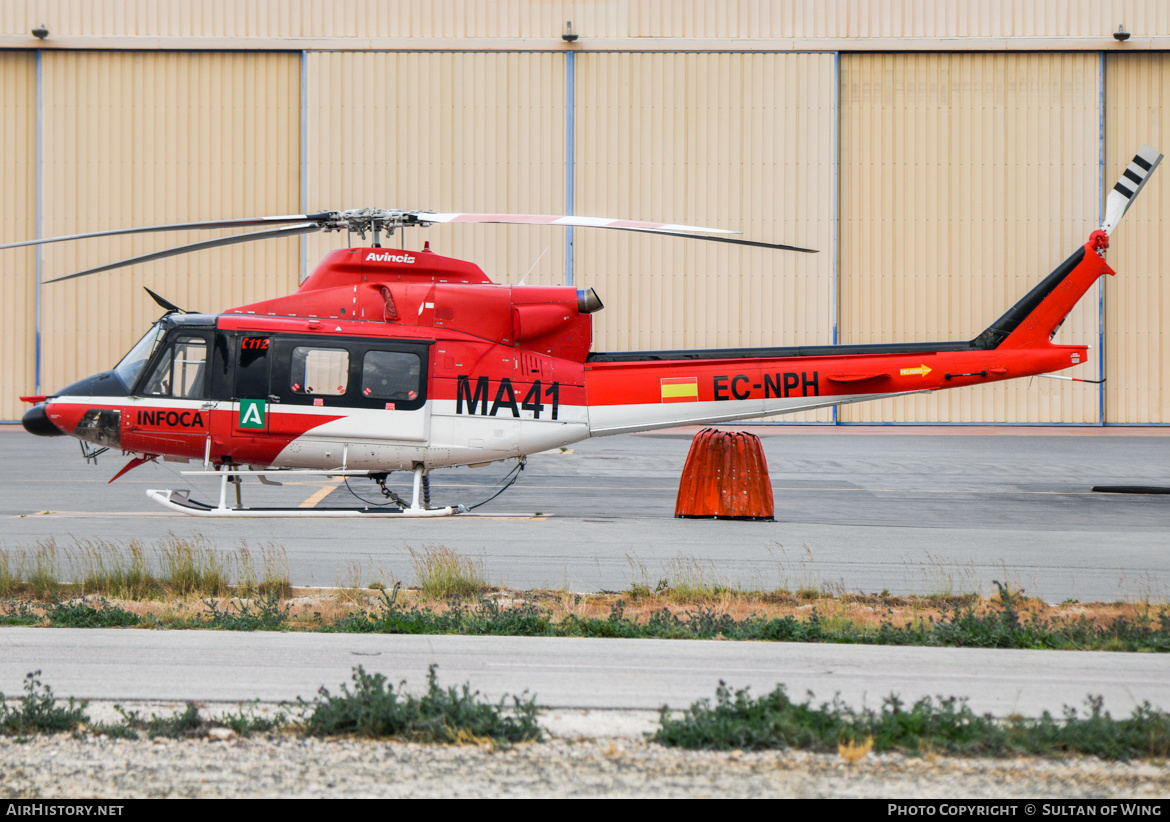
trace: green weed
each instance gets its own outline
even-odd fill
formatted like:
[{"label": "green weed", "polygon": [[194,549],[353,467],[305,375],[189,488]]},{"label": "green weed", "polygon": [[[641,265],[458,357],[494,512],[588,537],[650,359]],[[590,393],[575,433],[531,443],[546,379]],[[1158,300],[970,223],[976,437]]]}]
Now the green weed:
[{"label": "green weed", "polygon": [[284,730],[289,724],[287,717],[282,711],[271,718],[256,717],[253,710],[245,711],[242,705],[235,714],[226,714],[218,719],[212,719],[203,715],[195,703],[187,702],[184,709],[169,716],[159,716],[152,713],[149,719],[145,719],[136,711],[126,711],[120,705],[114,707],[123,719],[119,724],[94,726],[93,731],[119,738],[137,738],[143,733],[149,738],[189,739],[207,736],[210,730],[217,727],[227,727],[238,736],[246,737],[258,734],[271,734]]},{"label": "green weed", "polygon": [[56,627],[90,628],[137,627],[148,622],[137,615],[111,605],[102,599],[98,608],[87,602],[79,602],[42,604],[23,601],[0,604],[0,625],[38,626],[47,624]]},{"label": "green weed", "polygon": [[50,687],[40,682],[41,670],[27,674],[25,678],[24,693],[15,707],[8,707],[4,695],[0,692],[0,731],[7,734],[26,735],[37,733],[52,733],[75,730],[78,726],[89,723],[85,701],[78,702],[69,697],[67,707],[58,705]]},{"label": "green weed", "polygon": [[505,699],[494,705],[479,701],[479,692],[472,692],[466,683],[460,688],[442,688],[437,684],[436,666],[429,667],[427,692],[419,699],[405,692],[405,682],[400,683],[398,692],[381,674],[370,675],[360,666],[352,671],[353,690],[343,684],[339,695],[334,695],[322,687],[312,703],[301,702],[305,733],[317,736],[353,735],[374,738],[395,738],[413,741],[451,744],[487,741],[497,744],[508,744],[539,739],[541,730],[536,720],[537,708],[533,700],[514,697],[511,710],[505,709]]},{"label": "green weed", "polygon": [[839,751],[843,745],[871,744],[874,751],[941,752],[966,756],[1016,756],[1091,755],[1110,760],[1126,760],[1137,757],[1165,757],[1170,750],[1170,714],[1155,710],[1146,702],[1127,719],[1115,720],[1103,709],[1101,697],[1089,697],[1084,715],[1067,706],[1060,721],[1047,712],[1036,720],[1015,715],[999,721],[989,714],[976,715],[964,701],[953,697],[933,699],[927,696],[908,706],[893,694],[885,699],[880,710],[854,710],[837,700],[814,707],[811,696],[801,704],[790,700],[782,685],[756,700],[744,689],[733,692],[721,680],[713,706],[708,699],[696,702],[676,720],[664,706],[655,740],[667,746],[717,750],[802,749],[824,752]]},{"label": "green weed", "polygon": [[290,610],[287,602],[283,602],[275,592],[270,592],[259,600],[246,600],[236,599],[229,602],[227,610],[221,611],[215,600],[204,600],[209,611],[190,620],[190,627],[240,631],[279,631],[287,628],[290,614]]}]

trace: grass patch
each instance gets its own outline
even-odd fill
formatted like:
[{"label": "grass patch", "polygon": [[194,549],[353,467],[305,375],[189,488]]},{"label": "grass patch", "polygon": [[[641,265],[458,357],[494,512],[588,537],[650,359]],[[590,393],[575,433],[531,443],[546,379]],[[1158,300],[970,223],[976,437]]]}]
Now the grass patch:
[{"label": "grass patch", "polygon": [[7,598],[15,594],[20,581],[21,575],[19,567],[14,574],[9,553],[7,548],[0,544],[0,597]]},{"label": "grass patch", "polygon": [[702,603],[728,596],[734,593],[732,586],[716,572],[713,561],[709,560],[703,562],[693,557],[679,557],[669,562],[667,571],[669,583],[662,593],[669,601],[681,604],[691,604]]},{"label": "grass patch", "polygon": [[967,756],[1023,756],[1090,755],[1113,761],[1145,757],[1163,758],[1170,754],[1170,714],[1153,709],[1147,702],[1135,709],[1130,718],[1115,720],[1105,711],[1100,697],[1090,697],[1083,712],[1067,707],[1059,720],[1046,711],[1038,720],[1013,715],[1003,720],[974,713],[963,699],[926,697],[908,706],[895,696],[886,697],[880,710],[854,710],[836,700],[815,707],[811,697],[800,703],[790,700],[783,686],[755,700],[746,689],[733,692],[721,680],[713,706],[708,699],[695,703],[676,720],[664,706],[654,740],[666,746],[717,750],[804,749],[821,752],[836,752],[851,762],[872,749],[879,752],[896,751],[926,755],[938,753]]},{"label": "grass patch", "polygon": [[162,583],[179,596],[197,594],[211,596],[223,596],[231,590],[222,556],[211,548],[203,537],[183,539],[172,534],[159,544],[159,554],[162,561]]},{"label": "grass patch", "polygon": [[380,605],[345,615],[320,630],[363,633],[422,633],[443,634],[708,639],[871,644],[1038,649],[1087,649],[1170,652],[1170,609],[1119,616],[1111,620],[1090,620],[1086,614],[1049,617],[1037,610],[1029,610],[1019,595],[1001,587],[1000,598],[986,601],[965,597],[932,602],[931,614],[922,613],[916,604],[898,617],[889,605],[877,604],[879,620],[866,625],[841,613],[821,613],[817,606],[794,605],[799,615],[769,616],[752,613],[738,618],[721,609],[702,605],[681,609],[649,605],[636,615],[629,612],[635,604],[620,598],[609,602],[607,615],[590,616],[563,609],[556,616],[553,609],[528,601],[504,608],[496,600],[484,599],[475,604],[457,603],[440,608],[400,604],[398,587],[391,595],[383,591]]},{"label": "grass patch", "polygon": [[428,546],[418,552],[408,548],[419,588],[426,597],[443,600],[474,597],[488,588],[483,561],[467,558],[444,546]]},{"label": "grass patch", "polygon": [[810,604],[791,595],[728,594],[707,603],[679,606],[667,592],[635,598],[499,590],[484,594],[477,600],[429,599],[418,589],[403,589],[397,582],[393,589],[364,589],[354,598],[334,593],[285,599],[275,592],[257,596],[190,599],[178,603],[109,601],[94,594],[79,600],[41,602],[26,600],[0,601],[0,625],[83,627],[147,627],[232,630],[304,630],[325,632],[705,639],[1036,649],[1170,652],[1170,607],[1132,604],[1046,606],[1002,586],[998,597],[987,601],[971,596],[903,598],[886,594],[821,597]]},{"label": "grass patch", "polygon": [[490,742],[504,745],[540,739],[541,730],[536,720],[537,708],[533,700],[514,697],[512,709],[505,708],[506,698],[494,705],[480,701],[478,692],[472,692],[466,683],[460,688],[443,688],[438,685],[435,665],[431,665],[428,674],[428,690],[419,699],[405,692],[405,682],[400,683],[398,692],[382,674],[368,674],[360,665],[352,674],[353,689],[343,684],[339,694],[334,695],[322,687],[313,703],[302,702],[304,733],[316,736],[354,735],[370,738],[393,738],[411,741],[449,744]]},{"label": "grass patch", "polygon": [[116,545],[102,540],[78,542],[78,552],[81,566],[80,585],[82,593],[96,593],[124,599],[141,599],[162,594],[162,585],[149,571],[144,547],[139,540],[131,539],[123,553]]},{"label": "grass patch", "polygon": [[53,538],[38,541],[34,549],[0,549],[0,598],[29,596],[42,600],[55,600],[71,594],[92,595],[135,601],[193,596],[215,597],[224,596],[291,595],[287,557],[283,548],[271,543],[254,552],[244,542],[236,551],[218,551],[202,536],[180,537],[173,534],[149,547],[134,538],[124,545],[102,540],[79,540],[70,545],[59,545]]},{"label": "grass patch", "polygon": [[58,575],[58,561],[55,540],[50,539],[38,541],[36,549],[33,551],[31,568],[28,577],[28,585],[34,594],[44,597],[50,597],[59,590]]}]

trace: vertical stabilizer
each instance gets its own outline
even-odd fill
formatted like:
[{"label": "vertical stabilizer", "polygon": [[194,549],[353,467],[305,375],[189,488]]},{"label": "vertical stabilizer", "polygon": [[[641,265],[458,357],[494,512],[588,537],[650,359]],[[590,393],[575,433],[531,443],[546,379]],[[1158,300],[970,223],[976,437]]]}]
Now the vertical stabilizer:
[{"label": "vertical stabilizer", "polygon": [[1126,168],[1106,200],[1105,219],[1100,230],[1092,232],[1090,239],[972,342],[973,348],[1025,348],[1046,345],[1074,306],[1101,275],[1114,273],[1104,261],[1104,250],[1109,246],[1108,235],[1118,224],[1163,158],[1162,153],[1144,144]]}]

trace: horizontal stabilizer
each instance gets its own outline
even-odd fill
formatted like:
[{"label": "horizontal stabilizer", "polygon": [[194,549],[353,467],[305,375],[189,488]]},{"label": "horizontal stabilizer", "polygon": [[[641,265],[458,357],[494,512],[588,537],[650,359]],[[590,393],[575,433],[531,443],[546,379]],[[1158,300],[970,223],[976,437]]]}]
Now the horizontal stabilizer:
[{"label": "horizontal stabilizer", "polygon": [[1123,173],[1114,187],[1109,193],[1106,200],[1105,218],[1100,228],[1107,234],[1111,234],[1164,156],[1156,150],[1147,145],[1143,145]]}]

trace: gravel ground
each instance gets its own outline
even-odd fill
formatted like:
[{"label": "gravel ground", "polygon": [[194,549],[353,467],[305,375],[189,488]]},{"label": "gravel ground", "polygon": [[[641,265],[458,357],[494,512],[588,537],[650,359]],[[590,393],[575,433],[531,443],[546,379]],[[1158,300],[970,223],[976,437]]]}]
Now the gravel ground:
[{"label": "gravel ground", "polygon": [[564,713],[543,723],[554,733],[547,741],[504,749],[470,746],[438,746],[345,739],[323,740],[297,737],[126,741],[102,737],[40,736],[24,741],[0,736],[0,798],[437,797],[551,797],[1004,798],[1170,798],[1170,767],[1164,762],[1105,763],[1092,758],[991,760],[870,755],[851,765],[838,756],[797,752],[729,753],[678,751],[650,743],[632,729],[646,725],[647,716],[605,717],[605,724],[619,735],[587,738],[579,729],[602,718]]}]

